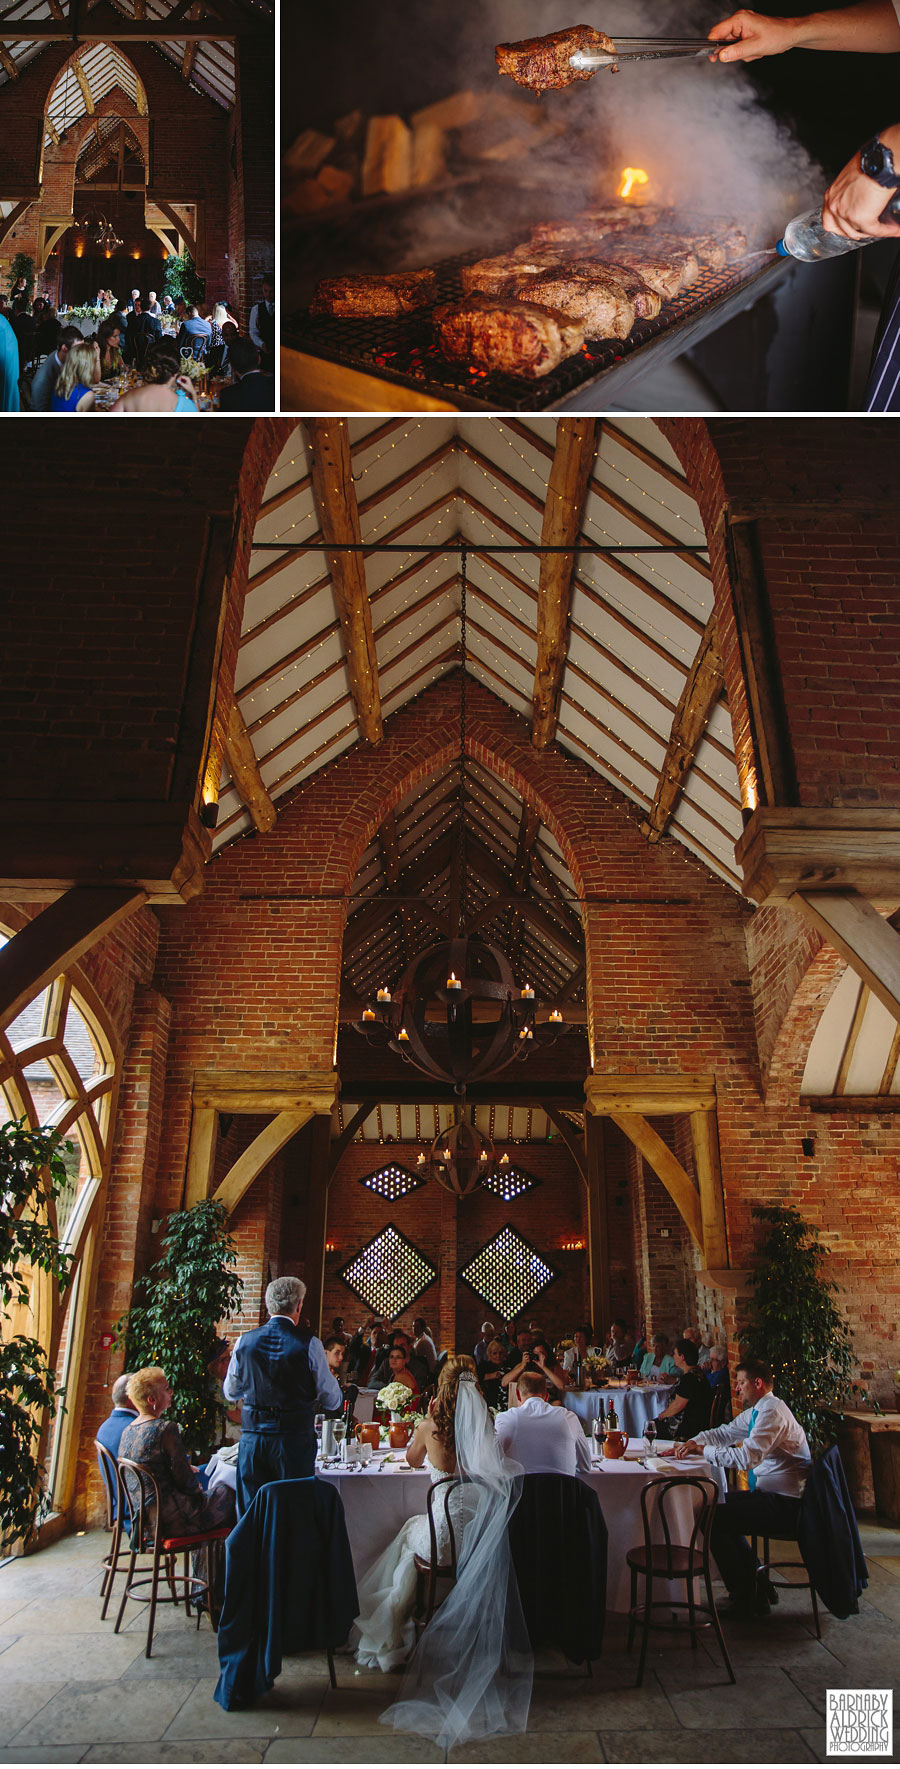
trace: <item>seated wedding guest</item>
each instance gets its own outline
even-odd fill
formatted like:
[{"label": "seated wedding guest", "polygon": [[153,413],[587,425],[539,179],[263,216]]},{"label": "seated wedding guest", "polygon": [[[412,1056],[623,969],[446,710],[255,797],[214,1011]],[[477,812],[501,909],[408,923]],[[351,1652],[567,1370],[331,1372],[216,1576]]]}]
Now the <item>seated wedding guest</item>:
[{"label": "seated wedding guest", "polygon": [[503,1386],[508,1392],[511,1388],[513,1393],[507,1395],[508,1401],[516,1401],[515,1386],[520,1374],[529,1368],[539,1372],[537,1361],[531,1358],[532,1336],[531,1331],[526,1328],[520,1328],[515,1333],[513,1342],[504,1362],[501,1380]]},{"label": "seated wedding guest", "polygon": [[812,1458],[805,1432],[787,1405],[773,1393],[773,1370],[765,1360],[747,1357],[738,1365],[736,1387],[744,1408],[735,1420],[714,1428],[701,1430],[671,1452],[679,1458],[700,1452],[714,1466],[744,1470],[749,1473],[750,1491],[731,1490],[715,1509],[711,1539],[711,1553],[732,1599],[731,1614],[737,1619],[753,1619],[769,1612],[769,1581],[760,1569],[746,1537],[767,1535],[796,1540],[801,1500]]},{"label": "seated wedding guest", "polygon": [[548,1383],[548,1392],[551,1402],[558,1402],[563,1392],[571,1386],[571,1379],[558,1359],[553,1348],[542,1334],[537,1334],[533,1337],[531,1352],[531,1361],[546,1376]]},{"label": "seated wedding guest", "polygon": [[100,380],[100,350],[96,339],[76,341],[71,344],[51,395],[51,412],[72,414],[91,411],[96,403],[94,389]]},{"label": "seated wedding guest", "polygon": [[479,1385],[487,1403],[492,1408],[503,1410],[507,1407],[508,1392],[506,1387],[502,1385],[503,1367],[507,1349],[499,1338],[494,1337],[487,1343],[485,1356],[477,1366]]},{"label": "seated wedding guest", "polygon": [[134,299],[132,308],[128,316],[123,348],[124,359],[131,365],[142,368],[150,348],[161,338],[161,324],[159,319],[145,312],[139,296]]},{"label": "seated wedding guest", "polygon": [[684,1329],[683,1337],[692,1341],[697,1346],[699,1366],[704,1367],[709,1362],[710,1348],[705,1342],[699,1326],[691,1325]]},{"label": "seated wedding guest", "polygon": [[162,310],[155,291],[149,290],[146,308],[147,313],[153,317],[160,318]]},{"label": "seated wedding guest", "polygon": [[195,358],[200,359],[205,358],[211,342],[211,328],[208,322],[202,318],[197,305],[191,305],[180,327],[176,342],[179,353],[184,349],[190,349]]},{"label": "seated wedding guest", "polygon": [[340,1380],[341,1371],[345,1361],[346,1344],[342,1334],[333,1334],[322,1340],[328,1367],[335,1379]]},{"label": "seated wedding guest", "polygon": [[605,1354],[608,1360],[613,1363],[625,1363],[631,1358],[633,1351],[633,1341],[628,1335],[627,1323],[621,1318],[615,1318],[611,1324]]},{"label": "seated wedding guest", "polygon": [[240,336],[238,324],[227,320],[221,328],[222,334],[222,347],[214,367],[214,372],[220,374],[231,373],[231,363],[230,352],[235,340]]},{"label": "seated wedding guest", "polygon": [[231,386],[223,388],[220,397],[220,409],[224,411],[273,411],[275,401],[275,376],[261,371],[258,347],[249,338],[239,337],[231,342],[228,352],[229,362],[235,379]]},{"label": "seated wedding guest", "polygon": [[522,1404],[497,1417],[495,1424],[496,1433],[506,1455],[521,1464],[526,1473],[559,1473],[573,1476],[591,1471],[590,1450],[578,1417],[564,1408],[551,1406],[548,1399],[547,1377],[543,1371],[525,1371],[518,1379]]},{"label": "seated wedding guest", "polygon": [[726,1348],[714,1343],[710,1348],[709,1361],[704,1372],[707,1380],[714,1390],[729,1384],[729,1377],[727,1355]]},{"label": "seated wedding guest", "polygon": [[140,291],[137,289],[132,289],[128,306],[125,312],[130,313],[134,310],[136,305],[140,300]]},{"label": "seated wedding guest", "polygon": [[382,1336],[375,1323],[371,1321],[365,1326],[360,1326],[351,1338],[347,1348],[347,1366],[349,1378],[361,1386],[370,1384],[370,1378],[381,1344]]},{"label": "seated wedding guest", "polygon": [[430,1374],[426,1360],[414,1350],[412,1339],[403,1329],[395,1329],[390,1338],[389,1347],[398,1346],[405,1350],[409,1370],[421,1390],[430,1386]]},{"label": "seated wedding guest", "polygon": [[424,1360],[428,1367],[429,1376],[433,1375],[437,1359],[437,1349],[432,1338],[429,1333],[427,1324],[423,1317],[419,1317],[414,1320],[413,1327],[413,1353]]},{"label": "seated wedding guest", "polygon": [[112,413],[151,411],[197,415],[199,410],[196,393],[189,377],[179,373],[179,358],[171,339],[160,339],[149,348],[143,366],[144,383],[122,395],[110,409]]},{"label": "seated wedding guest", "polygon": [[417,1396],[420,1392],[420,1386],[409,1366],[408,1355],[405,1346],[399,1343],[395,1343],[388,1352],[388,1370],[384,1387],[389,1383],[397,1382],[410,1389],[411,1393]]},{"label": "seated wedding guest", "polygon": [[[130,1375],[126,1391],[138,1415],[123,1431],[119,1446],[119,1458],[139,1463],[155,1477],[159,1489],[160,1517],[154,1524],[166,1535],[193,1535],[234,1523],[234,1493],[224,1485],[204,1494],[196,1472],[189,1461],[177,1426],[165,1416],[173,1398],[164,1370],[153,1365]],[[136,1505],[139,1499],[137,1476],[125,1469],[122,1474],[131,1500]]]},{"label": "seated wedding guest", "polygon": [[56,311],[50,302],[42,299],[39,312],[37,300],[34,305],[33,314],[36,330],[34,349],[34,358],[43,358],[55,350],[59,327],[59,323]]},{"label": "seated wedding guest", "polygon": [[19,359],[18,374],[21,375],[27,363],[31,361],[34,351],[36,331],[34,319],[28,305],[26,296],[22,295],[14,298],[12,305],[11,324],[17,340]]},{"label": "seated wedding guest", "polygon": [[[393,1671],[405,1662],[415,1643],[413,1616],[416,1587],[415,1555],[430,1559],[430,1535],[427,1517],[417,1516],[405,1522],[396,1537],[358,1584],[359,1614],[350,1638],[361,1666]],[[489,1442],[491,1422],[475,1380],[475,1362],[466,1356],[448,1357],[425,1419],[418,1425],[406,1452],[407,1463],[416,1469],[426,1465],[433,1483],[457,1472],[456,1419],[460,1388],[465,1384],[469,1387],[468,1403],[479,1438]],[[456,1539],[458,1559],[474,1495],[465,1484],[453,1489],[447,1501]],[[435,1506],[439,1559],[446,1559],[449,1544],[443,1503]]]},{"label": "seated wedding guest", "polygon": [[171,315],[175,313],[175,304],[170,294],[164,293],[162,297],[161,307],[163,315]]},{"label": "seated wedding guest", "polygon": [[52,352],[46,356],[36,371],[31,385],[31,407],[33,411],[50,412],[52,405],[52,396],[71,344],[83,342],[81,333],[74,325],[59,329],[56,345]]},{"label": "seated wedding guest", "polygon": [[123,366],[123,359],[121,349],[121,331],[114,319],[107,319],[102,322],[98,330],[97,337],[100,346],[101,364],[101,379],[109,379],[120,373]]},{"label": "seated wedding guest", "polygon": [[269,1319],[264,1326],[241,1335],[235,1345],[224,1385],[225,1398],[233,1405],[243,1402],[242,1427],[237,1476],[238,1514],[244,1515],[260,1487],[270,1480],[307,1478],[314,1473],[316,1451],[315,1412],[342,1406],[342,1392],[327,1363],[321,1341],[299,1323],[307,1287],[302,1280],[285,1275],[270,1282],[264,1296]]},{"label": "seated wedding guest", "polygon": [[672,1391],[672,1397],[666,1408],[657,1416],[658,1438],[684,1440],[693,1437],[708,1425],[712,1401],[712,1390],[698,1366],[698,1349],[692,1340],[684,1338],[675,1341],[674,1359],[679,1375]]},{"label": "seated wedding guest", "polygon": [[120,1441],[125,1428],[135,1420],[138,1409],[128,1395],[128,1384],[130,1380],[130,1373],[124,1373],[114,1380],[111,1392],[112,1407],[110,1413],[97,1429],[96,1438],[113,1457],[118,1458]]},{"label": "seated wedding guest", "polygon": [[20,408],[19,383],[19,359],[18,344],[15,333],[6,316],[0,312],[0,412],[18,412]]},{"label": "seated wedding guest", "polygon": [[670,1352],[668,1335],[658,1334],[653,1337],[652,1349],[645,1352],[639,1367],[641,1377],[668,1377],[677,1378],[678,1368]]},{"label": "seated wedding guest", "polygon": [[646,1322],[642,1320],[632,1354],[632,1359],[639,1365],[649,1348],[647,1343],[646,1332]]},{"label": "seated wedding guest", "polygon": [[571,1374],[583,1361],[588,1356],[600,1355],[598,1349],[591,1344],[592,1333],[589,1326],[575,1329],[572,1346],[567,1348],[563,1354],[562,1365],[567,1374]]},{"label": "seated wedding guest", "polygon": [[[495,1337],[495,1330],[492,1322],[486,1321],[481,1325],[480,1336],[474,1348],[473,1354],[476,1365],[480,1365],[486,1358],[488,1346]],[[504,1356],[507,1348],[504,1345]]]}]

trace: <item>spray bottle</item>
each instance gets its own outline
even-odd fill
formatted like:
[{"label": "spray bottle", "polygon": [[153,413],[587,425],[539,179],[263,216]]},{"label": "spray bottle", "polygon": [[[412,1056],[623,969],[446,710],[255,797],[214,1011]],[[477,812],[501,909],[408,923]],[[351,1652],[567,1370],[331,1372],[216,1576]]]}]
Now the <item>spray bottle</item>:
[{"label": "spray bottle", "polygon": [[[781,257],[791,256],[803,262],[812,262],[836,257],[873,243],[874,237],[854,239],[826,230],[823,224],[823,211],[821,207],[795,217],[786,227],[783,239],[775,247]],[[882,211],[879,219],[886,225],[900,220],[900,190]]]}]

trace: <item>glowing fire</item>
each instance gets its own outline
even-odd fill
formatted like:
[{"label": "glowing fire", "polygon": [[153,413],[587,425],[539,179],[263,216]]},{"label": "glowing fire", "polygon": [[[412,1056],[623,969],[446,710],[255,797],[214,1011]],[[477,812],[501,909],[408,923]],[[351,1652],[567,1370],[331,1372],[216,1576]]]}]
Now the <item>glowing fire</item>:
[{"label": "glowing fire", "polygon": [[631,198],[636,201],[641,201],[645,193],[641,190],[641,195],[636,195],[636,190],[649,184],[649,177],[646,171],[638,168],[626,167],[623,171],[620,186],[617,194],[620,198],[627,199]]}]

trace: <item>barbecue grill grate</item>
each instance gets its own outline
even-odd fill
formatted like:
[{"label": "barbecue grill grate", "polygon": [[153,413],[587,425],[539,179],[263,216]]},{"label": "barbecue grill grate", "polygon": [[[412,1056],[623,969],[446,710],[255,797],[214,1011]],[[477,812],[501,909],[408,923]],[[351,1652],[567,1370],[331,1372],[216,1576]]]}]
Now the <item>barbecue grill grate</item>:
[{"label": "barbecue grill grate", "polygon": [[[529,411],[549,408],[649,344],[739,291],[771,268],[775,254],[759,253],[721,271],[704,268],[688,293],[664,304],[658,317],[637,322],[627,340],[593,341],[547,376],[536,380],[472,368],[446,360],[434,344],[430,311],[396,318],[344,319],[314,315],[305,308],[282,322],[282,343],[287,347],[383,378],[470,407],[492,410]],[[462,299],[461,267],[487,255],[482,249],[451,257],[433,266],[441,302]]]}]

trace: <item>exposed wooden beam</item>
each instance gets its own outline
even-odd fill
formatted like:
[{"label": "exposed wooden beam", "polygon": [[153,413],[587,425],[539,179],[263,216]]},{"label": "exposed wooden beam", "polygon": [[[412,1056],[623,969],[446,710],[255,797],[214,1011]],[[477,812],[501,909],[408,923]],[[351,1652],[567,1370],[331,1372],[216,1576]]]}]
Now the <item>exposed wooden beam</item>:
[{"label": "exposed wooden beam", "polygon": [[790,905],[801,912],[857,973],[895,1019],[900,1019],[900,935],[881,915],[870,901],[852,891],[815,893],[799,891],[789,899]]},{"label": "exposed wooden beam", "polygon": [[[343,631],[349,678],[361,739],[371,743],[380,743],[383,733],[377,662],[363,555],[336,551],[327,555],[335,598]],[[340,543],[361,543],[359,511],[352,475],[346,420],[339,418],[305,420],[312,454],[312,485],[323,539],[339,547]]]},{"label": "exposed wooden beam", "polygon": [[88,78],[79,58],[76,58],[73,65],[75,74],[84,99],[86,108],[89,115],[93,115],[95,111],[95,105]]},{"label": "exposed wooden beam", "polygon": [[265,834],[273,828],[277,818],[277,811],[263,781],[254,748],[236,701],[230,709],[225,746],[225,756],[234,786],[252,818],[257,830]]},{"label": "exposed wooden beam", "polygon": [[703,1252],[703,1229],[700,1196],[691,1179],[677,1158],[646,1117],[628,1112],[609,1112],[608,1116],[632,1142],[660,1180],[672,1199],[699,1249]]},{"label": "exposed wooden beam", "polygon": [[185,44],[182,65],[182,76],[185,81],[190,80],[193,70],[196,54],[197,46],[196,42],[189,42]]},{"label": "exposed wooden beam", "polygon": [[692,1113],[690,1119],[695,1169],[699,1189],[703,1237],[703,1255],[706,1268],[722,1270],[730,1265],[716,1112],[711,1110]]},{"label": "exposed wooden beam", "polygon": [[866,984],[862,983],[860,987],[850,1026],[844,1047],[834,1088],[835,1094],[843,1094],[846,1090],[848,1076],[870,997],[870,992]]},{"label": "exposed wooden beam", "polygon": [[[574,1127],[557,1107],[549,1101],[542,1102],[542,1109],[561,1137],[573,1159],[585,1184],[588,1184],[587,1156],[584,1136],[580,1136]],[[590,1115],[586,1113],[586,1124],[592,1121]]]},{"label": "exposed wooden beam", "polygon": [[329,1178],[333,1175],[345,1152],[357,1133],[376,1108],[374,1102],[367,1102],[357,1108],[339,1136],[330,1141]]},{"label": "exposed wooden beam", "polygon": [[146,0],[134,0],[134,15],[137,20],[145,20],[147,15],[146,10]]},{"label": "exposed wooden beam", "polygon": [[49,116],[45,116],[45,124],[47,131],[55,145],[60,146],[60,136],[58,131]]},{"label": "exposed wooden beam", "polygon": [[105,19],[101,28],[77,25],[74,29],[65,21],[21,18],[17,21],[0,18],[0,41],[38,43],[59,42],[88,44],[99,42],[162,43],[174,39],[180,41],[215,42],[272,31],[271,21],[261,16],[257,18],[247,15],[227,21],[179,21],[173,28],[168,19],[157,22],[123,18],[114,22]]},{"label": "exposed wooden beam", "polygon": [[144,117],[148,116],[148,104],[146,96],[146,91],[140,78],[136,78],[136,106],[139,116]]},{"label": "exposed wooden beam", "polygon": [[232,1166],[214,1194],[214,1201],[223,1204],[230,1215],[260,1172],[317,1113],[317,1107],[312,1101],[297,1104],[295,1108],[281,1111],[265,1126]]},{"label": "exposed wooden beam", "polygon": [[644,1116],[658,1116],[715,1109],[715,1079],[713,1075],[661,1074],[613,1074],[591,1075],[584,1083],[584,1092],[588,1110],[603,1115],[611,1115],[615,1112],[638,1113]]},{"label": "exposed wooden beam", "polygon": [[19,76],[19,68],[13,57],[9,53],[2,43],[0,43],[0,65],[2,65],[10,79],[17,79]]},{"label": "exposed wooden beam", "polygon": [[195,1105],[192,1112],[183,1208],[188,1209],[207,1199],[214,1166],[218,1125],[218,1111],[207,1107],[199,1107]]},{"label": "exposed wooden beam", "polygon": [[26,211],[32,206],[33,199],[18,201],[5,219],[0,216],[0,246],[4,240],[13,230]]},{"label": "exposed wooden beam", "polygon": [[532,852],[541,824],[540,813],[534,808],[523,802],[517,841],[517,848],[513,872],[513,891],[518,894],[526,890],[531,867]]},{"label": "exposed wooden beam", "polygon": [[894,1094],[884,1095],[865,1095],[802,1096],[800,1103],[813,1112],[845,1114],[850,1117],[873,1114],[877,1115],[900,1112],[900,1095]]},{"label": "exposed wooden beam", "polygon": [[664,832],[682,791],[710,717],[724,689],[724,671],[718,645],[716,619],[714,612],[709,620],[676,709],[649,816],[640,829],[650,842],[656,842]]},{"label": "exposed wooden beam", "polygon": [[546,748],[556,733],[568,638],[568,617],[576,560],[575,544],[580,534],[588,485],[597,449],[600,421],[594,417],[558,420],[554,458],[550,473],[542,522],[541,545],[571,545],[572,552],[541,555],[538,600],[537,657],[535,674],[532,743],[537,750]]},{"label": "exposed wooden beam", "polygon": [[0,949],[0,1029],[10,1024],[34,996],[147,900],[147,892],[133,885],[110,887],[75,885],[37,914]]},{"label": "exposed wooden beam", "polygon": [[61,0],[49,0],[49,8],[52,18],[59,20],[63,20],[65,16],[61,4]]},{"label": "exposed wooden beam", "polygon": [[896,1026],[882,1076],[878,1091],[880,1096],[889,1095],[893,1078],[900,1060],[900,1021]]},{"label": "exposed wooden beam", "polygon": [[[778,656],[756,522],[733,520],[730,514],[726,517],[725,539],[727,548],[732,604],[735,616],[741,668],[747,699],[753,753],[752,764],[756,779],[748,783],[755,793],[755,800],[766,806],[792,806],[798,803],[795,762]],[[751,758],[744,758],[745,771]]]}]

